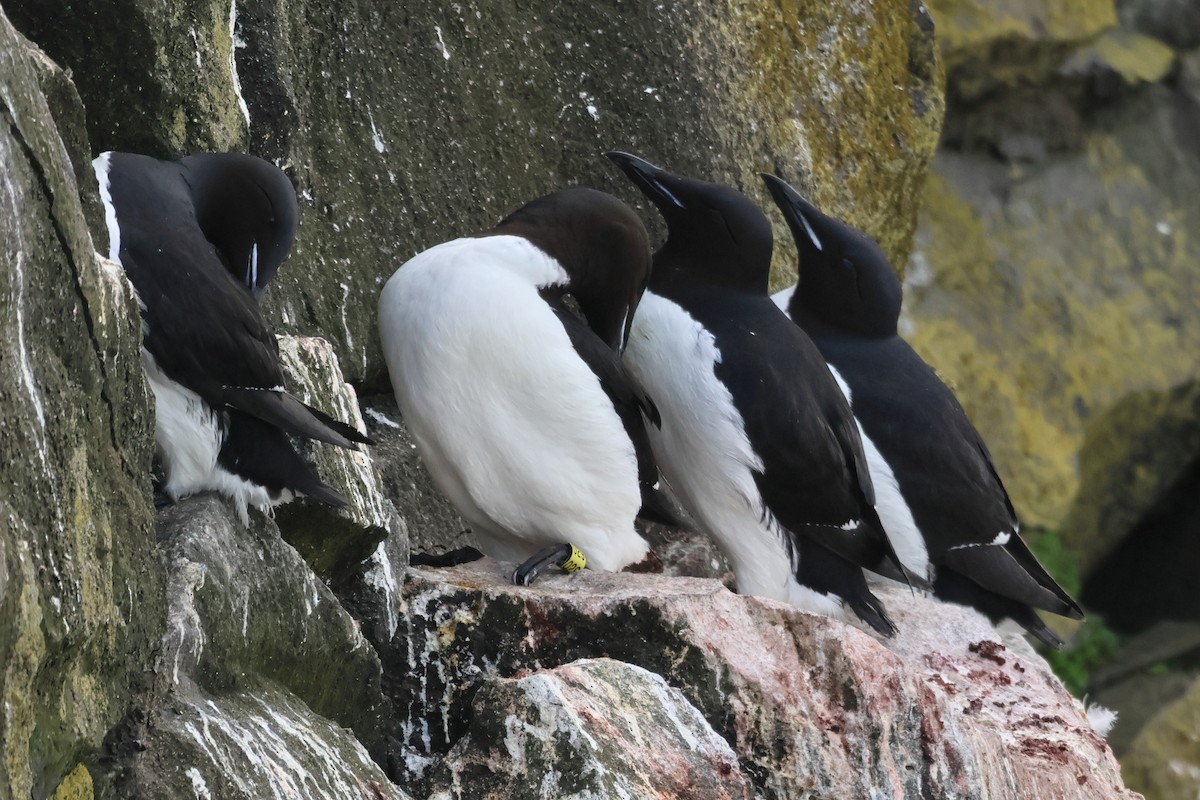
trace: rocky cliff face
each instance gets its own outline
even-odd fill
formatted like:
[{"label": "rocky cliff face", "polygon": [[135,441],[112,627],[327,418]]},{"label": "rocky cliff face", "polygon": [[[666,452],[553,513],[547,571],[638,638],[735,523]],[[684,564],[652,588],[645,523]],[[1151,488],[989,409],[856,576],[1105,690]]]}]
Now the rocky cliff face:
[{"label": "rocky cliff face", "polygon": [[[150,798],[663,797],[1127,797],[1110,752],[1036,655],[1001,638],[975,615],[893,591],[887,598],[905,633],[886,645],[849,626],[729,593],[718,581],[631,575],[554,576],[533,590],[508,587],[494,561],[441,573],[406,569],[410,541],[424,549],[460,541],[463,525],[429,487],[386,397],[365,403],[367,421],[384,445],[368,454],[314,448],[321,476],[353,501],[338,514],[299,503],[243,526],[219,498],[198,496],[155,514],[149,498],[152,408],[140,373],[137,313],[121,275],[94,254],[104,234],[87,165],[94,152],[115,147],[172,157],[196,149],[244,149],[277,161],[295,179],[303,206],[298,245],[267,299],[271,317],[283,337],[289,387],[340,418],[360,420],[354,389],[383,384],[374,321],[377,287],[413,251],[490,223],[515,204],[567,182],[625,191],[598,156],[617,146],[760,193],[755,171],[780,168],[826,206],[874,232],[897,261],[905,257],[941,113],[941,72],[928,14],[915,2],[696,3],[648,5],[278,3],[273,1],[5,2],[0,21],[0,203],[5,257],[0,324],[0,682],[0,798]],[[722,576],[725,566],[700,542],[656,532],[670,572]],[[66,74],[12,27],[6,15],[68,70]]]},{"label": "rocky cliff face", "polygon": [[[1080,566],[1083,600],[1094,624],[1102,619],[1130,640],[1115,663],[1093,678],[1089,691],[1123,710],[1115,740],[1124,748],[1161,706],[1164,716],[1197,679],[1195,639],[1177,634],[1200,623],[1191,577],[1200,569],[1198,485],[1200,451],[1196,353],[1200,351],[1200,245],[1193,233],[1200,224],[1200,155],[1195,135],[1200,116],[1200,19],[1196,4],[1171,0],[1102,0],[1072,3],[937,0],[931,4],[947,66],[948,107],[943,141],[926,186],[916,245],[906,273],[906,321],[910,338],[954,387],[985,437],[1025,522],[1051,529]],[[1140,748],[1131,782],[1160,798],[1195,796],[1200,767],[1194,738],[1189,748]],[[1176,741],[1161,731],[1148,730],[1141,741]],[[1079,641],[1081,660],[1105,656],[1087,653],[1086,631]],[[1159,654],[1153,665],[1138,659],[1146,651]],[[1163,619],[1190,624],[1164,627]]]}]

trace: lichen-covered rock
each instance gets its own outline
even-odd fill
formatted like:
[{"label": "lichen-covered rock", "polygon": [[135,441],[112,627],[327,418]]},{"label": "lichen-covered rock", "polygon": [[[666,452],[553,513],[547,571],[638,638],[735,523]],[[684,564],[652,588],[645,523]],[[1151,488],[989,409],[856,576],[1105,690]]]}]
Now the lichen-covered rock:
[{"label": "lichen-covered rock", "polygon": [[551,670],[542,670],[512,678],[492,678],[475,695],[470,732],[449,752],[436,781],[440,787],[430,799],[502,797],[508,800],[556,800],[567,797],[721,800],[751,797],[750,788],[733,750],[686,698],[660,676],[633,665],[608,659],[584,659]]},{"label": "lichen-covered rock", "polygon": [[1163,710],[1143,728],[1123,759],[1122,764],[1130,786],[1144,793],[1146,800],[1171,800],[1200,796],[1200,678],[1197,678],[1185,695]]},{"label": "lichen-covered rock", "polygon": [[291,264],[274,282],[266,309],[280,331],[322,336],[332,343],[350,381],[384,386],[375,303],[382,283],[404,260],[433,244],[494,225],[509,210],[565,184],[583,183],[638,197],[600,153],[610,149],[635,150],[679,172],[739,184],[770,207],[756,173],[780,168],[832,212],[842,213],[877,236],[896,263],[903,263],[915,224],[914,204],[941,125],[941,74],[930,20],[922,5],[904,0],[764,3],[712,0],[608,6],[538,2],[520,5],[483,2],[329,3],[322,0],[11,0],[6,4],[27,34],[78,76],[94,147],[176,157],[196,149],[244,149],[280,164],[298,185],[302,214]]},{"label": "lichen-covered rock", "polygon": [[1200,6],[1192,0],[1117,0],[1117,9],[1122,25],[1155,37],[1179,49],[1188,49],[1200,45]]},{"label": "lichen-covered rock", "polygon": [[1200,379],[1164,391],[1150,390],[1127,395],[1087,428],[1080,452],[1080,486],[1062,530],[1063,542],[1077,553],[1085,575],[1110,555],[1186,474],[1200,450]]},{"label": "lichen-covered rock", "polygon": [[192,795],[167,793],[166,786],[204,784],[215,797],[287,796],[266,791],[268,787],[305,786],[299,796],[344,797],[343,783],[356,775],[367,785],[382,778],[382,767],[394,749],[388,731],[389,703],[380,691],[380,661],[335,597],[280,535],[272,520],[254,511],[246,528],[228,503],[214,495],[200,495],[160,511],[158,522],[159,549],[169,574],[165,632],[156,669],[158,683],[108,739],[108,755],[93,774],[101,797],[149,799]]},{"label": "lichen-covered rock", "polygon": [[136,306],[123,284],[108,280],[89,235],[72,168],[41,87],[46,61],[0,14],[0,284],[0,693],[4,702],[0,731],[0,797],[47,797],[81,761],[93,754],[145,679],[144,668],[161,639],[162,574],[154,553],[149,480],[152,442],[150,400],[141,371]]},{"label": "lichen-covered rock", "polygon": [[1156,83],[1164,79],[1171,71],[1175,64],[1176,56],[1172,48],[1155,38],[1129,30],[1115,29],[1103,33],[1090,43],[1076,50],[1062,65],[1061,71],[1068,75],[1081,74],[1111,73],[1126,85],[1133,86],[1144,83]]},{"label": "lichen-covered rock", "polygon": [[916,251],[906,274],[904,334],[949,383],[984,436],[1019,512],[1027,522],[1056,527],[1064,518],[1079,485],[1080,451],[1087,424],[1131,391],[1164,389],[1195,377],[1200,334],[1200,241],[1188,233],[1200,226],[1200,161],[1189,133],[1194,106],[1181,92],[1162,85],[1146,88],[1124,106],[1105,113],[1102,125],[1083,132],[1083,150],[1055,156],[1032,168],[1000,162],[983,153],[941,154],[927,187]]},{"label": "lichen-covered rock", "polygon": [[1068,2],[1047,2],[1043,0],[930,0],[928,5],[937,25],[938,41],[946,62],[948,93],[955,99],[971,100],[1021,84],[1042,84],[1054,76],[1066,56],[1077,47],[1118,22],[1114,0],[1072,0]]},{"label": "lichen-covered rock", "polygon": [[732,747],[755,796],[1003,798],[1128,797],[1110,750],[1044,663],[1025,645],[1010,650],[983,618],[968,609],[936,603],[900,590],[881,590],[901,634],[884,643],[851,626],[770,601],[731,594],[715,581],[586,571],[575,576],[547,576],[530,588],[509,585],[503,565],[487,560],[446,570],[412,570],[404,587],[404,632],[411,669],[391,688],[409,751],[405,764],[415,793],[425,793],[439,774],[434,767],[469,730],[473,701],[484,682],[593,657],[615,658],[659,674],[686,697]]},{"label": "lichen-covered rock", "polygon": [[[352,450],[310,441],[303,450],[322,480],[345,498],[348,505],[337,509],[312,501],[301,500],[276,508],[276,522],[288,542],[298,549],[318,575],[327,581],[337,581],[346,575],[358,572],[384,539],[390,535],[405,540],[405,527],[384,487],[382,476],[373,458],[372,447],[363,444]],[[362,432],[366,430],[354,390],[344,379],[331,346],[321,338],[282,336],[278,338],[280,358],[288,390],[302,401]]]}]

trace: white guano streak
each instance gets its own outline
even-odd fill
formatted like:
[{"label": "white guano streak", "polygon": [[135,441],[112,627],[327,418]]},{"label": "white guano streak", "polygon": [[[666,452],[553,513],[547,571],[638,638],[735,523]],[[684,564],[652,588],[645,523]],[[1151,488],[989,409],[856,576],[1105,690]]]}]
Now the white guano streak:
[{"label": "white guano streak", "polygon": [[[15,289],[15,302],[17,329],[17,353],[21,378],[34,408],[38,429],[35,436],[39,456],[44,470],[49,474],[48,452],[46,438],[47,433],[44,408],[32,368],[25,336],[24,302],[25,298],[25,279],[23,268],[26,248],[19,223],[16,227],[16,241],[8,247],[9,263],[13,264],[12,278]],[[3,172],[5,192],[9,199],[6,204],[11,208],[19,208],[19,199],[11,179],[11,170],[5,168]],[[0,162],[10,164],[15,162],[0,138]],[[15,254],[10,248],[15,244]]]},{"label": "white guano streak", "polygon": [[248,107],[243,95],[236,63],[236,50],[247,45],[235,35],[237,17],[236,0],[231,0],[229,19],[230,50],[229,63],[233,88],[239,108],[245,120],[248,129],[251,123]]}]

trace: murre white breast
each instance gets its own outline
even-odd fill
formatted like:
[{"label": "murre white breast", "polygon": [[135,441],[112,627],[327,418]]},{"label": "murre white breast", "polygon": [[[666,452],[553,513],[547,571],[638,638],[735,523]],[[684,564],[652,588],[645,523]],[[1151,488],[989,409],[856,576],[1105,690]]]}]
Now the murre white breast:
[{"label": "murre white breast", "polygon": [[644,558],[649,548],[633,524],[642,502],[645,455],[638,453],[647,419],[657,420],[657,410],[618,359],[650,265],[646,232],[631,210],[612,197],[587,189],[568,189],[540,198],[507,217],[488,235],[450,241],[420,253],[395,272],[380,297],[380,334],[398,405],[434,481],[471,524],[485,553],[501,559],[525,562],[513,577],[528,583],[548,564],[564,562],[564,541],[581,548],[591,566],[614,571]]}]

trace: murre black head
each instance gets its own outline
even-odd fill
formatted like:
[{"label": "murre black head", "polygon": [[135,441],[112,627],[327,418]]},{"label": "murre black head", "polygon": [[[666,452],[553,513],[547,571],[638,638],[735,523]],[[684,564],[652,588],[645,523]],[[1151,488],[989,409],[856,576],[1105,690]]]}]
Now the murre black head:
[{"label": "murre black head", "polygon": [[874,337],[895,336],[903,292],[896,273],[873,238],[845,223],[821,213],[781,179],[765,173],[761,176],[791,229],[799,256],[799,284],[790,301],[789,312],[796,320],[814,321],[839,331]]},{"label": "murre black head", "polygon": [[651,261],[648,236],[640,219],[630,207],[611,195],[590,188],[574,187],[555,192],[532,201],[508,215],[492,230],[493,234],[521,236],[555,259],[569,275],[569,284],[562,289],[574,297],[590,328],[610,346],[623,352],[636,308],[649,278]]},{"label": "murre black head", "polygon": [[190,188],[198,223],[206,239],[211,242],[230,273],[258,299],[285,259],[293,240],[299,216],[295,190],[284,172],[270,163],[250,155],[205,153],[186,157],[181,160],[182,173]]},{"label": "murre black head", "polygon": [[679,279],[691,282],[701,279],[709,283],[767,293],[772,246],[772,232],[769,221],[751,200],[735,189],[717,184],[675,176],[636,156],[621,152],[606,153],[657,207],[668,225],[668,240],[655,256],[651,288]]}]

